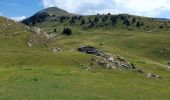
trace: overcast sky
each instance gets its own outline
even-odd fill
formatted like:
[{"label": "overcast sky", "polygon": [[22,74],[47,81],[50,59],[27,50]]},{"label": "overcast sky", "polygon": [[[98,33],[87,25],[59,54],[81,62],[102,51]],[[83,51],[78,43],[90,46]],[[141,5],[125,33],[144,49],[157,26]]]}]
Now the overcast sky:
[{"label": "overcast sky", "polygon": [[20,20],[30,16],[42,9],[55,6],[68,11],[72,13],[81,14],[85,14],[83,15],[90,14],[94,14],[101,13],[99,14],[108,13],[116,14],[123,13],[132,14],[136,15],[152,17],[170,18],[170,0],[0,0],[0,16],[4,16],[9,17],[16,20]]}]

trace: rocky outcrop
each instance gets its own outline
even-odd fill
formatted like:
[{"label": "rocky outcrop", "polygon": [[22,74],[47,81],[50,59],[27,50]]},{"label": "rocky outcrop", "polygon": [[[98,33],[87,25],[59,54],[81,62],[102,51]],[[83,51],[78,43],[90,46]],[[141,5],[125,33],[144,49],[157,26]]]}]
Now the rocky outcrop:
[{"label": "rocky outcrop", "polygon": [[[151,73],[147,73],[144,71],[138,68],[132,63],[129,62],[124,58],[119,55],[113,55],[109,53],[103,51],[91,46],[84,46],[77,49],[80,52],[88,54],[94,55],[92,59],[91,60],[90,65],[84,70],[91,70],[99,68],[102,69],[112,69],[127,70],[132,71],[143,74],[148,78],[155,78],[162,79],[159,75]],[[82,65],[81,63],[80,65]]]},{"label": "rocky outcrop", "polygon": [[93,55],[98,56],[95,60],[91,60],[94,61],[96,62],[94,63],[96,63],[100,66],[102,66],[102,68],[111,69],[116,69],[114,68],[123,69],[127,69],[132,70],[130,69],[135,69],[134,66],[133,66],[124,58],[118,55],[113,55],[115,56],[111,55],[113,54],[107,53],[94,47],[90,46],[84,46],[77,49],[79,52],[80,52]]},{"label": "rocky outcrop", "polygon": [[83,46],[77,49],[79,52],[80,52],[88,54],[92,54],[98,56],[100,56],[103,52],[94,47],[90,46]]}]

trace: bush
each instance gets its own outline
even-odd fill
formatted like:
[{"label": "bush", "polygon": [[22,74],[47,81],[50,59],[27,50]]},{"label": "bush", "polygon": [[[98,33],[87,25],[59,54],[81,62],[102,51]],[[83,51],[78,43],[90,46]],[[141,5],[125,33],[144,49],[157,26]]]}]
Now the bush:
[{"label": "bush", "polygon": [[94,21],[97,22],[99,21],[99,18],[97,17],[95,17]]},{"label": "bush", "polygon": [[84,19],[81,21],[81,25],[84,25],[85,24],[85,20]]},{"label": "bush", "polygon": [[53,32],[56,32],[58,30],[54,29]]},{"label": "bush", "polygon": [[89,28],[96,26],[95,25],[94,21],[93,23],[92,21],[89,26]]},{"label": "bush", "polygon": [[113,26],[117,24],[117,20],[116,17],[111,17],[111,21]]},{"label": "bush", "polygon": [[132,24],[134,24],[136,22],[136,18],[133,18],[132,20]]},{"label": "bush", "polygon": [[88,22],[91,23],[92,21],[90,18]]},{"label": "bush", "polygon": [[162,25],[158,27],[161,29],[165,27]]},{"label": "bush", "polygon": [[139,27],[141,26],[139,21],[138,23],[137,21],[136,26]]},{"label": "bush", "polygon": [[144,22],[141,22],[141,26],[144,26]]},{"label": "bush", "polygon": [[62,34],[65,35],[71,35],[72,34],[72,30],[69,28],[64,28]]},{"label": "bush", "polygon": [[129,20],[127,19],[126,18],[123,22],[124,25],[129,26],[130,24]]},{"label": "bush", "polygon": [[72,17],[71,21],[70,19],[70,24],[74,24],[75,22],[74,18]]},{"label": "bush", "polygon": [[67,17],[63,16],[59,18],[61,23],[63,23],[66,18]]}]

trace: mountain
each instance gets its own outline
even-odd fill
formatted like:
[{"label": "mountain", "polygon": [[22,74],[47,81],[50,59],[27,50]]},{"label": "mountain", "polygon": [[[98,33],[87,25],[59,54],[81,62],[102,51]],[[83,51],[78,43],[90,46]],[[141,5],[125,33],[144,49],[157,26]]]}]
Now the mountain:
[{"label": "mountain", "polygon": [[170,19],[164,18],[156,18],[154,19],[165,21],[169,21]]},{"label": "mountain", "polygon": [[[98,14],[96,15],[88,15],[84,16],[75,14],[67,13],[69,12],[60,9],[56,7],[52,7],[43,10],[37,13],[31,17],[24,20],[21,22],[23,23],[30,26],[36,26],[42,28],[56,26],[77,26],[81,27],[85,29],[96,28],[107,28],[111,29],[118,28],[133,30],[150,31],[155,31],[155,32],[159,31],[168,30],[170,26],[170,21],[160,20],[158,20],[154,18],[147,17],[137,16],[126,14],[111,15],[110,13],[103,15]],[[50,31],[49,29],[48,31]]]},{"label": "mountain", "polygon": [[40,23],[44,21],[49,18],[57,16],[70,16],[75,15],[67,12],[68,11],[66,11],[56,7],[52,7],[45,9],[38,12],[29,18],[23,20],[22,23],[23,23],[30,26],[34,25],[38,23]]}]

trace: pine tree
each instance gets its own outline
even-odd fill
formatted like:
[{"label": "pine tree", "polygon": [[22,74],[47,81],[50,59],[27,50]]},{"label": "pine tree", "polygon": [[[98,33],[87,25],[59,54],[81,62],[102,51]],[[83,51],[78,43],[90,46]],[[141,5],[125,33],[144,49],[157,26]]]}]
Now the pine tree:
[{"label": "pine tree", "polygon": [[54,29],[53,32],[56,32],[58,30]]},{"label": "pine tree", "polygon": [[130,24],[129,20],[127,19],[126,18],[123,22],[124,25],[129,26]]},{"label": "pine tree", "polygon": [[136,25],[138,27],[140,27],[140,22],[137,22]]},{"label": "pine tree", "polygon": [[85,24],[85,20],[84,19],[81,21],[81,25],[84,25]]},{"label": "pine tree", "polygon": [[136,22],[136,18],[133,18],[132,20],[132,24],[134,24]]}]

